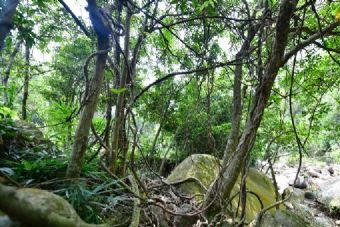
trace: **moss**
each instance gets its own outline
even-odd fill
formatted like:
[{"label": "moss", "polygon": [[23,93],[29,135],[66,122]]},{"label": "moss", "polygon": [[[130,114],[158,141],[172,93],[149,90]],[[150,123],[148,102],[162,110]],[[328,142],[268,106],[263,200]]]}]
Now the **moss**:
[{"label": "moss", "polygon": [[285,210],[278,210],[272,213],[268,213],[263,217],[261,227],[274,227],[272,226],[279,227],[314,227],[323,226],[318,223],[314,222],[314,220],[313,215],[306,210],[301,207],[297,206],[296,205],[293,211]]},{"label": "moss", "polygon": [[[191,196],[198,194],[202,194],[195,199],[200,202],[203,198],[205,191],[217,177],[220,169],[220,161],[213,156],[204,154],[195,154],[190,156],[177,166],[166,180],[168,183],[176,185],[181,192]],[[275,189],[269,178],[262,173],[252,168],[249,171],[247,179],[247,189],[253,192],[259,196],[265,208],[275,202]],[[257,197],[251,194],[247,194],[246,218],[248,222],[252,221],[261,209],[261,204],[257,198]],[[232,195],[237,193],[239,191],[240,181],[240,176],[232,192]],[[238,203],[238,195],[232,202],[233,210],[236,210]]]},{"label": "moss", "polygon": [[279,211],[275,212],[275,215],[276,219],[275,224],[276,224],[289,227],[290,226],[298,226],[300,227],[309,226],[308,222],[305,221],[304,218],[303,218],[295,213],[285,210],[287,211]]},{"label": "moss", "polygon": [[12,218],[19,221],[27,226],[36,226],[57,227],[107,227],[107,225],[86,224],[78,215],[71,205],[66,200],[59,196],[43,190],[26,188],[22,189],[17,189],[0,184],[0,199],[3,201],[0,204],[0,209]]},{"label": "moss", "polygon": [[70,218],[77,220],[80,219],[72,206],[65,200],[61,197],[49,192],[42,190],[30,188],[25,188],[17,190],[17,196],[19,199],[23,199],[28,202],[30,206],[38,208],[43,211],[44,210],[48,211],[49,212],[53,212],[62,216]]},{"label": "moss", "polygon": [[[247,181],[246,179],[247,190],[252,192],[256,194],[260,199],[263,205],[263,207],[267,207],[275,202],[276,202],[275,195],[275,189],[269,178],[262,173],[255,169],[250,168],[248,174]],[[253,220],[257,214],[261,209],[261,204],[259,200],[255,195],[249,193],[247,194],[246,217],[247,221]],[[237,193],[240,189],[241,178],[239,176],[237,183],[234,187],[232,191],[232,195]],[[233,208],[236,208],[238,205],[239,197],[237,196],[232,202]],[[273,211],[276,209],[274,208],[269,211]],[[283,206],[280,208],[283,209]]]},{"label": "moss", "polygon": [[219,160],[214,157],[210,155],[202,154],[195,154],[190,156],[180,163],[168,177],[167,180],[169,183],[173,183],[180,182],[188,178],[193,177],[199,179],[205,187],[209,187],[209,186],[216,177],[218,173],[219,165]]}]

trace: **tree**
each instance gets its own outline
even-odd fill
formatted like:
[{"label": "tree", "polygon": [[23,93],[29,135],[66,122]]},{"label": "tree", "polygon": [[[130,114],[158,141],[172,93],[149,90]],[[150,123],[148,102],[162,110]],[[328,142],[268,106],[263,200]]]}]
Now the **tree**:
[{"label": "tree", "polygon": [[77,128],[73,145],[72,156],[69,163],[66,175],[69,178],[76,177],[80,176],[82,164],[87,147],[89,133],[95,111],[97,107],[98,99],[103,82],[104,78],[104,74],[106,61],[110,45],[110,40],[109,38],[111,29],[108,23],[101,13],[101,12],[97,5],[96,0],[88,0],[88,8],[92,24],[97,36],[97,40],[98,44],[97,49],[98,50],[95,54],[97,57],[96,65],[93,77],[87,94],[89,96],[85,96],[85,101],[84,105]]},{"label": "tree", "polygon": [[[220,194],[220,198],[224,198],[228,197],[245,162],[249,159],[249,155],[255,140],[257,131],[259,127],[267,104],[269,99],[274,82],[280,68],[287,62],[289,58],[293,56],[300,50],[310,44],[318,38],[322,36],[326,31],[331,31],[339,25],[339,21],[332,24],[327,28],[322,30],[321,29],[296,47],[284,54],[287,47],[291,20],[295,9],[298,2],[290,0],[281,0],[280,9],[276,20],[275,33],[275,38],[268,58],[268,62],[261,80],[256,89],[249,112],[249,114],[239,141],[236,148],[230,157],[225,156],[223,162],[221,172],[221,176],[214,183],[207,194],[205,202],[207,206],[213,202],[216,204],[209,208],[209,211],[213,211],[220,204],[218,199],[214,201],[216,194]],[[230,149],[227,146],[226,150]]]},{"label": "tree", "polygon": [[1,11],[0,26],[0,52],[3,48],[4,42],[6,37],[10,30],[11,30],[12,26],[13,17],[16,12],[16,9],[20,1],[18,0],[7,0],[6,3],[6,4],[2,12]]}]

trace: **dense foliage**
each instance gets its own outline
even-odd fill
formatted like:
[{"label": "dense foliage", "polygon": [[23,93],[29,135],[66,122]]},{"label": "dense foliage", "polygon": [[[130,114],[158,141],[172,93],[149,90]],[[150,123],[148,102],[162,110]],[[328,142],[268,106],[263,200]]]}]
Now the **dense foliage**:
[{"label": "dense foliage", "polygon": [[[257,160],[277,160],[279,157],[288,155],[293,163],[302,154],[307,157],[321,156],[324,161],[340,162],[340,73],[339,40],[340,5],[335,1],[299,1],[291,17],[286,42],[283,42],[285,58],[276,63],[279,69],[273,86],[270,89],[268,101],[253,103],[261,87],[270,86],[264,83],[274,55],[273,51],[281,31],[277,29],[277,21],[280,21],[280,4],[285,1],[192,0],[65,1],[71,9],[61,4],[63,1],[21,0],[13,20],[13,27],[0,53],[0,170],[24,185],[52,190],[68,199],[86,221],[101,223],[106,219],[111,208],[123,203],[133,203],[123,196],[121,199],[120,190],[124,190],[117,177],[112,184],[110,176],[103,170],[103,162],[114,176],[118,176],[127,182],[126,178],[131,173],[145,179],[159,174],[167,175],[173,166],[190,155],[199,153],[210,154],[222,159],[231,145],[233,128],[238,128],[234,137],[238,149],[241,149],[248,127],[255,130],[256,139],[249,141],[248,148],[250,155],[247,160],[254,166]],[[81,172],[71,177],[81,177],[81,184],[70,185],[67,179],[61,182],[77,154],[75,144],[86,116],[88,117],[88,136],[83,136],[84,157],[77,159]],[[91,16],[91,2],[95,2],[109,23],[109,50],[99,49],[105,32],[96,27],[99,26]],[[256,126],[250,126],[253,121],[254,105],[265,105],[263,117],[258,131]],[[103,82],[96,80],[101,56],[108,54],[104,62]],[[86,115],[88,105],[98,92],[98,99],[94,101],[94,116]],[[7,1],[1,1],[0,9],[3,10]],[[239,95],[239,113],[235,99]],[[126,212],[123,204],[119,214]]]}]

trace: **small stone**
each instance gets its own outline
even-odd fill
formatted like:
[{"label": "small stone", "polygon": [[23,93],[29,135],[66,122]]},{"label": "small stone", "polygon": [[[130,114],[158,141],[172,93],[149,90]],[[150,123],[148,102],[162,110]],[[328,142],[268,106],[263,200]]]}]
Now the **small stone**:
[{"label": "small stone", "polygon": [[293,186],[294,180],[291,181],[293,182],[289,182],[289,185],[294,187],[297,188],[302,189],[306,189],[308,186],[307,181],[301,177],[298,177],[298,178],[294,185]]},{"label": "small stone", "polygon": [[336,220],[335,223],[337,226],[340,226],[340,220]]},{"label": "small stone", "polygon": [[321,213],[316,213],[315,216],[318,217],[322,217],[324,215]]},{"label": "small stone", "polygon": [[288,209],[293,210],[294,208],[293,204],[289,202],[285,202],[284,204]]},{"label": "small stone", "polygon": [[13,226],[13,223],[11,219],[7,216],[0,216],[0,226],[3,227],[9,227]]},{"label": "small stone", "polygon": [[308,175],[314,178],[320,178],[321,177],[320,173],[319,173],[314,170],[309,170],[307,173]]},{"label": "small stone", "polygon": [[334,174],[334,170],[332,166],[329,166],[327,169],[331,176],[332,175]]},{"label": "small stone", "polygon": [[322,174],[322,170],[320,168],[316,168],[313,170],[320,174]]},{"label": "small stone", "polygon": [[309,191],[308,191],[306,192],[305,192],[304,196],[306,199],[313,200],[315,199],[315,196],[313,192]]}]

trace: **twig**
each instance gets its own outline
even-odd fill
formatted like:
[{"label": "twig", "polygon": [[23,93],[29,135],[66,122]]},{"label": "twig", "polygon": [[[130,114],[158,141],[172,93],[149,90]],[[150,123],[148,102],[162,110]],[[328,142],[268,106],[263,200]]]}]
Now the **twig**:
[{"label": "twig", "polygon": [[2,171],[0,171],[0,176],[1,176],[6,179],[6,180],[12,184],[17,187],[22,187],[22,185],[17,182],[9,176]]}]

